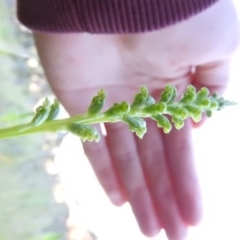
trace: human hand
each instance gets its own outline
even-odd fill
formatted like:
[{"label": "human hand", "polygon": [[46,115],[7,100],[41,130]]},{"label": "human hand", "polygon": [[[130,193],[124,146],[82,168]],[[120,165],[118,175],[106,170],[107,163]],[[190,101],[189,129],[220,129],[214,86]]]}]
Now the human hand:
[{"label": "human hand", "polygon": [[[36,43],[42,63],[51,86],[56,95],[71,115],[85,112],[93,96],[100,88],[104,88],[108,94],[106,108],[114,102],[125,100],[131,101],[133,96],[140,86],[144,84],[149,88],[152,95],[156,97],[162,88],[167,84],[174,84],[180,93],[191,83],[197,87],[206,86],[212,91],[222,92],[227,84],[230,57],[238,43],[238,23],[236,14],[230,1],[222,0],[206,11],[188,20],[162,30],[150,33],[126,35],[54,34],[35,33]],[[184,239],[189,225],[195,225],[200,219],[202,214],[201,199],[195,168],[191,144],[191,133],[192,123],[188,120],[181,131],[174,130],[168,135],[162,134],[162,130],[157,128],[154,122],[148,121],[148,131],[142,140],[137,139],[123,124],[106,124],[107,136],[98,143],[84,143],[85,151],[100,182],[114,204],[120,205],[127,201],[131,204],[133,212],[143,233],[148,236],[153,236],[163,227],[166,231],[169,240],[177,240]]]}]

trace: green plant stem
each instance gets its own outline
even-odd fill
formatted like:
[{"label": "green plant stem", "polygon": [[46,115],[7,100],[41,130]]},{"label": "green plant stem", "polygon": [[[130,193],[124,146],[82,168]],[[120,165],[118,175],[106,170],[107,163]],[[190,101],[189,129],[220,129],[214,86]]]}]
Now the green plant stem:
[{"label": "green plant stem", "polygon": [[93,98],[93,101],[86,114],[82,114],[67,118],[58,120],[51,119],[52,114],[54,111],[59,109],[59,102],[56,100],[52,105],[47,98],[43,103],[43,105],[37,108],[35,115],[31,122],[29,123],[6,128],[0,130],[0,139],[4,139],[33,134],[47,132],[69,131],[80,136],[83,141],[88,140],[92,141],[93,140],[98,141],[99,137],[91,127],[87,129],[86,127],[98,123],[105,123],[124,122],[128,125],[130,130],[135,132],[141,139],[146,131],[146,123],[142,118],[151,118],[157,122],[158,127],[162,127],[165,133],[170,133],[172,125],[164,115],[172,116],[172,121],[177,129],[182,128],[187,117],[191,117],[195,121],[200,121],[203,113],[207,113],[208,116],[211,116],[211,110],[219,110],[226,106],[236,105],[234,104],[236,103],[227,101],[222,98],[217,98],[217,95],[208,96],[208,90],[203,89],[196,93],[195,87],[189,86],[185,94],[179,102],[174,102],[176,95],[176,89],[172,86],[167,86],[161,96],[160,101],[156,102],[150,95],[149,97],[147,88],[143,86],[135,97],[134,103],[130,104],[126,102],[118,103],[114,104],[111,108],[101,113],[100,111],[103,105],[105,97],[104,91],[100,90],[97,96]]},{"label": "green plant stem", "polygon": [[[0,139],[4,139],[33,134],[46,132],[50,132],[67,131],[66,125],[67,126],[73,123],[85,124],[90,125],[100,123],[113,123],[122,121],[122,117],[118,116],[110,117],[105,115],[107,114],[103,113],[99,113],[97,114],[88,114],[78,115],[71,117],[63,119],[57,120],[47,121],[43,123],[43,124],[39,126],[33,127],[28,124],[23,124],[12,127],[4,128],[5,129],[0,129]],[[133,109],[127,114],[125,115],[133,117],[139,117],[143,115],[138,111],[138,112]],[[148,117],[147,113],[144,117]]]}]

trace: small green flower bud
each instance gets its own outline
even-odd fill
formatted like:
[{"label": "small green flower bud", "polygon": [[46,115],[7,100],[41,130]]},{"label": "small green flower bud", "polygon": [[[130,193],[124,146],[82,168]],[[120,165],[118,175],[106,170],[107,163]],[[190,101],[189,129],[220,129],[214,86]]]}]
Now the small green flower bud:
[{"label": "small green flower bud", "polygon": [[98,92],[97,96],[93,97],[92,101],[88,109],[88,114],[95,114],[99,113],[103,106],[105,101],[106,95],[103,89],[102,89]]},{"label": "small green flower bud", "polygon": [[148,90],[145,85],[140,88],[140,92],[137,94],[136,94],[133,102],[131,106],[132,108],[136,108],[140,107],[147,106],[151,105],[155,103],[155,99],[149,95]]},{"label": "small green flower bud", "polygon": [[125,114],[129,112],[131,108],[129,103],[127,102],[124,102],[120,103],[116,103],[109,109],[105,112],[106,116],[113,117],[121,117]]},{"label": "small green flower bud", "polygon": [[75,135],[79,136],[84,143],[87,140],[91,142],[93,141],[98,142],[100,139],[100,137],[96,129],[90,125],[86,125],[74,123],[72,125],[71,123],[68,127],[69,132],[70,132]]},{"label": "small green flower bud", "polygon": [[35,115],[32,120],[30,124],[30,125],[34,127],[39,126],[45,122],[47,120],[49,113],[50,110],[45,108],[42,106],[41,106],[37,108]]},{"label": "small green flower bud", "polygon": [[211,97],[213,98],[217,98],[218,96],[216,92],[214,92]]},{"label": "small green flower bud", "polygon": [[192,118],[195,123],[196,121],[196,123],[201,121],[202,119],[202,115],[193,115]]},{"label": "small green flower bud", "polygon": [[166,91],[162,92],[160,100],[160,102],[168,103],[172,98],[172,94],[168,92],[164,92]]},{"label": "small green flower bud", "polygon": [[149,92],[146,86],[144,85],[142,86],[141,86],[139,94],[140,93],[141,94],[145,97],[147,97],[149,93]]},{"label": "small green flower bud", "polygon": [[171,85],[166,85],[165,89],[163,89],[167,92],[171,93],[171,94],[175,91],[175,87]]},{"label": "small green flower bud", "polygon": [[57,116],[59,114],[60,108],[60,104],[58,100],[56,99],[54,99],[54,103],[51,105],[49,114],[47,120],[47,121],[52,120],[54,120]]},{"label": "small green flower bud", "polygon": [[188,111],[184,108],[181,108],[180,112],[179,110],[179,116],[182,118],[180,119],[184,119],[183,120],[187,118],[189,114],[188,115]]},{"label": "small green flower bud", "polygon": [[227,106],[232,106],[237,105],[237,102],[234,102],[226,100],[222,97],[215,100],[217,102],[218,106],[216,110],[220,110]]},{"label": "small green flower bud", "polygon": [[206,113],[207,117],[209,117],[209,119],[212,115],[212,111],[211,110],[207,110]]},{"label": "small green flower bud", "polygon": [[155,100],[152,96],[148,95],[150,96],[147,96],[147,98],[145,102],[145,105],[148,106],[155,104]]},{"label": "small green flower bud", "polygon": [[51,103],[49,99],[47,98],[46,97],[42,105],[44,107],[42,108],[50,109]]},{"label": "small green flower bud", "polygon": [[157,115],[157,114],[165,112],[167,107],[166,103],[162,102],[157,102],[159,103],[154,104],[143,109],[143,112],[146,113],[153,115]]},{"label": "small green flower bud", "polygon": [[201,98],[196,101],[196,105],[201,108],[206,108],[210,107],[211,103],[211,102],[208,98],[202,99],[204,98]]},{"label": "small green flower bud", "polygon": [[173,116],[178,118],[185,119],[188,117],[188,111],[182,107],[170,105],[171,106],[167,106],[167,112]]},{"label": "small green flower bud", "polygon": [[125,116],[124,118],[123,116],[123,121],[128,124],[130,131],[135,132],[136,134],[139,138],[143,138],[143,137],[147,130],[146,125],[146,123],[143,118],[137,117],[133,117]]},{"label": "small green flower bud", "polygon": [[219,101],[218,104],[218,109],[220,109],[224,108],[227,104],[227,102],[221,101]]},{"label": "small green flower bud", "polygon": [[211,103],[210,107],[213,111],[213,109],[217,109],[219,106],[217,101],[211,101]]},{"label": "small green flower bud", "polygon": [[202,118],[202,113],[201,109],[196,106],[188,105],[186,106],[185,107],[185,108],[188,112],[189,114],[195,122],[199,122]]},{"label": "small green flower bud", "polygon": [[177,93],[177,91],[175,87],[171,85],[167,85],[162,93],[160,98],[160,102],[170,103],[174,101],[176,97]]},{"label": "small green flower bud", "polygon": [[169,103],[173,103],[177,96],[177,90],[175,86],[172,86],[172,95],[171,100],[167,103],[171,104]]},{"label": "small green flower bud", "polygon": [[156,108],[156,110],[159,112],[157,113],[161,113],[165,112],[167,107],[166,103],[162,102],[157,103],[155,104]]},{"label": "small green flower bud", "polygon": [[143,94],[139,93],[137,95],[136,93],[133,103],[131,105],[132,108],[138,108],[144,106],[146,102],[147,98],[147,96],[146,98]]},{"label": "small green flower bud", "polygon": [[197,98],[204,98],[208,97],[209,93],[209,91],[206,87],[202,87],[197,93]]},{"label": "small green flower bud", "polygon": [[165,133],[169,133],[171,131],[172,127],[171,123],[170,122],[166,116],[159,114],[158,115],[152,116],[150,117],[157,122],[157,126],[160,128],[163,128],[163,130]]},{"label": "small green flower bud", "polygon": [[119,108],[121,108],[122,114],[125,114],[129,112],[131,108],[130,109],[130,104],[128,102],[124,101],[125,102],[120,103]]},{"label": "small green flower bud", "polygon": [[180,103],[184,103],[185,104],[190,103],[194,101],[196,99],[197,95],[194,91],[188,91],[184,93],[181,100],[180,99]]},{"label": "small green flower bud", "polygon": [[192,85],[188,85],[187,90],[187,92],[196,92],[196,88]]},{"label": "small green flower bud", "polygon": [[184,125],[184,123],[183,119],[175,117],[174,118],[173,116],[172,121],[174,124],[176,129],[180,130]]}]

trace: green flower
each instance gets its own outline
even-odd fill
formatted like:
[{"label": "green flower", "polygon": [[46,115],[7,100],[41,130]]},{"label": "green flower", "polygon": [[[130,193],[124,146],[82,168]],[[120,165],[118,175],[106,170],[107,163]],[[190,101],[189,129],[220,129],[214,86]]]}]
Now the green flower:
[{"label": "green flower", "polygon": [[203,99],[205,98],[201,98],[196,101],[196,105],[201,108],[209,108],[211,105],[211,101],[207,98]]},{"label": "green flower", "polygon": [[167,106],[167,113],[168,113],[173,116],[179,118],[183,119],[183,120],[187,118],[188,117],[188,113],[187,109],[183,108],[185,107],[171,105],[169,106]]},{"label": "green flower", "polygon": [[200,98],[207,98],[209,94],[209,90],[205,87],[203,87],[197,92],[197,96],[198,100]]},{"label": "green flower", "polygon": [[36,112],[30,124],[33,127],[39,126],[43,124],[47,119],[49,115],[50,111],[51,104],[48,98],[46,98],[43,103],[41,107],[40,105],[36,110]]},{"label": "green flower", "polygon": [[187,86],[187,92],[196,92],[196,88],[192,85],[191,84]]},{"label": "green flower", "polygon": [[54,99],[54,103],[51,105],[49,114],[47,120],[47,121],[54,120],[57,116],[59,114],[60,108],[60,102],[56,99]]},{"label": "green flower", "polygon": [[167,104],[163,102],[159,102],[157,103],[156,103],[144,108],[143,111],[145,113],[153,115],[156,115],[160,113],[164,113],[165,112],[167,108]]},{"label": "green flower", "polygon": [[188,91],[184,93],[181,100],[180,99],[180,103],[184,103],[185,104],[193,102],[197,97],[197,94],[193,91]]},{"label": "green flower", "polygon": [[91,142],[93,141],[98,142],[100,139],[100,137],[97,131],[93,126],[89,125],[85,125],[81,124],[73,123],[74,124],[70,124],[67,129],[69,131],[75,135],[79,136],[84,143],[87,140]]},{"label": "green flower", "polygon": [[[209,96],[209,90],[206,88],[202,88],[197,92],[195,87],[191,85],[188,86],[180,101],[176,101],[177,91],[175,86],[167,85],[161,95],[159,101],[155,102],[154,98],[150,96],[147,87],[143,85],[135,96],[133,103],[131,105],[127,102],[115,103],[109,109],[104,112],[100,112],[103,107],[106,95],[102,88],[92,100],[86,114],[79,114],[75,116],[63,119],[54,120],[59,112],[59,102],[56,98],[52,104],[46,97],[42,105],[37,108],[34,116],[30,123],[23,124],[8,128],[0,129],[0,139],[8,138],[41,132],[66,130],[80,137],[84,141],[99,141],[100,137],[97,131],[92,125],[97,123],[124,122],[129,126],[130,131],[135,132],[138,137],[142,138],[147,130],[146,123],[144,119],[148,117],[156,121],[158,127],[163,128],[164,133],[169,133],[172,128],[172,123],[177,129],[181,129],[184,125],[184,120],[189,116],[196,122],[200,121],[204,112],[209,118],[213,111],[220,110],[225,107],[235,105],[236,103],[228,101],[216,94]],[[171,123],[167,117],[171,118]]]},{"label": "green flower", "polygon": [[113,118],[117,118],[121,117],[129,112],[131,108],[129,103],[127,102],[124,102],[120,103],[115,103],[110,109],[105,112],[105,116]]},{"label": "green flower", "polygon": [[157,126],[160,128],[163,128],[163,130],[165,133],[169,133],[171,131],[172,127],[171,123],[170,122],[166,116],[159,114],[157,115],[151,116],[151,118],[157,122]]},{"label": "green flower", "polygon": [[143,137],[147,130],[146,125],[146,123],[143,118],[138,117],[134,117],[124,116],[122,120],[129,126],[130,131],[135,132],[138,137],[141,138]]},{"label": "green flower", "polygon": [[88,109],[88,114],[95,114],[99,113],[103,106],[105,101],[106,95],[104,90],[102,89],[98,92],[97,96],[93,97],[92,101]]},{"label": "green flower", "polygon": [[[214,110],[212,109],[217,109],[219,106],[217,101],[211,101],[210,108],[210,109]],[[223,105],[222,104],[222,106],[223,106]]]},{"label": "green flower", "polygon": [[192,105],[187,105],[183,107],[187,110],[189,114],[195,122],[199,122],[202,118],[202,112],[200,108],[196,106]]},{"label": "green flower", "polygon": [[177,90],[175,86],[169,85],[167,85],[162,93],[160,98],[160,102],[168,103],[172,103],[175,99],[177,94]]},{"label": "green flower", "polygon": [[147,86],[142,86],[140,89],[139,93],[138,93],[135,95],[133,103],[131,104],[131,108],[139,108],[151,105],[155,103],[155,99],[151,96],[150,96],[147,88],[145,87]]},{"label": "green flower", "polygon": [[174,124],[175,128],[179,130],[184,126],[184,122],[183,119],[177,117],[173,117],[172,120],[172,121]]}]

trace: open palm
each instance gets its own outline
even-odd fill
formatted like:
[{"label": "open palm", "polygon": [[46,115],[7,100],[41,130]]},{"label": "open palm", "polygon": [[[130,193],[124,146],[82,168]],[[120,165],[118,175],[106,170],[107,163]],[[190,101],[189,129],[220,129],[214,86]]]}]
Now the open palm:
[{"label": "open palm", "polygon": [[[52,89],[70,114],[76,114],[85,112],[93,95],[102,87],[108,93],[106,107],[110,106],[115,102],[126,100],[131,101],[141,85],[145,84],[149,88],[152,95],[157,98],[161,89],[167,84],[174,84],[180,93],[191,83],[197,87],[206,86],[212,91],[222,92],[227,84],[230,56],[238,44],[238,23],[234,9],[230,1],[222,0],[206,11],[188,20],[162,30],[150,33],[126,35],[55,34],[34,33],[41,60]],[[187,120],[184,128],[180,131],[174,130],[168,135],[163,134],[154,122],[148,121],[147,125],[148,130],[142,141],[132,134],[124,124],[106,124],[107,137],[102,137],[99,143],[84,143],[85,151],[100,182],[114,204],[120,205],[127,201],[130,203],[134,214],[143,233],[149,236],[155,235],[161,228],[165,229],[169,239],[173,240],[184,239],[188,225],[194,225],[200,220],[202,212],[200,193],[195,169],[191,143],[191,133],[192,123]]]}]

